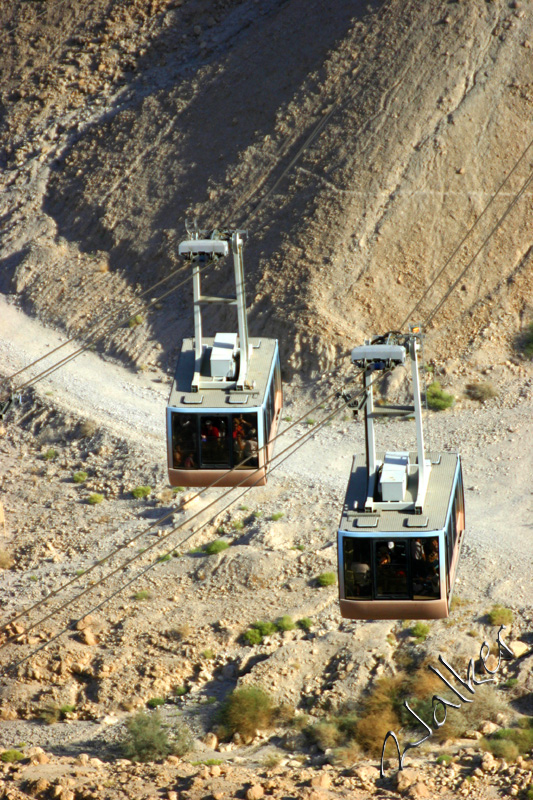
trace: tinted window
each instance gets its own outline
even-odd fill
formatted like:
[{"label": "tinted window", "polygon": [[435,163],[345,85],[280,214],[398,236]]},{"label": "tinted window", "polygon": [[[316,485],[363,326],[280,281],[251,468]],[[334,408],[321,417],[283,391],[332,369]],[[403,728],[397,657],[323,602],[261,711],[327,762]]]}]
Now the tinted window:
[{"label": "tinted window", "polygon": [[200,434],[201,456],[201,466],[205,468],[231,468],[231,457],[229,417],[225,415],[210,415],[200,415]]},{"label": "tinted window", "polygon": [[258,467],[258,445],[257,422],[257,414],[253,413],[235,414],[232,420],[232,433],[233,455],[234,466],[238,468],[249,469],[253,469]]},{"label": "tinted window", "polygon": [[371,599],[372,593],[371,548],[370,540],[364,539],[360,539],[345,537],[343,543],[344,580],[345,598],[358,600],[367,599]]},{"label": "tinted window", "polygon": [[375,541],[376,594],[378,598],[382,597],[409,597],[407,555],[407,540],[396,540],[392,541]]},{"label": "tinted window", "polygon": [[436,599],[440,597],[440,579],[439,562],[438,539],[434,538],[422,537],[410,541],[411,551],[411,568],[413,599]]},{"label": "tinted window", "polygon": [[198,447],[197,424],[197,416],[190,414],[173,413],[172,418],[172,465],[174,469],[187,469],[198,468]]}]

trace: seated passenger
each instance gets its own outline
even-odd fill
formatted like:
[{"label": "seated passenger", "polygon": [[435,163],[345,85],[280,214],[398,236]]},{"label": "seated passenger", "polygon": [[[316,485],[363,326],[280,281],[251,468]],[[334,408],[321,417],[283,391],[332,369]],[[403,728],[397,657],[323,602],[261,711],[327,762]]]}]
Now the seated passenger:
[{"label": "seated passenger", "polygon": [[185,459],[184,464],[184,468],[189,469],[195,468],[196,466],[194,456],[192,452],[190,452]]}]

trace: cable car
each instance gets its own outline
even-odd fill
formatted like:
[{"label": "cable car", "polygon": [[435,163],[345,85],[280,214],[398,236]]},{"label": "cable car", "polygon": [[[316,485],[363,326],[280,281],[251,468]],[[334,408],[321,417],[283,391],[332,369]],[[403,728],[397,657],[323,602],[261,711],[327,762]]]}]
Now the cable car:
[{"label": "cable car", "polygon": [[[200,239],[196,230],[192,238],[180,243],[179,254],[191,262],[193,275],[194,339],[185,339],[182,344],[167,408],[167,448],[169,481],[172,486],[206,487],[215,482],[219,487],[261,485],[267,482],[268,465],[273,455],[273,445],[282,411],[282,390],[278,341],[266,338],[249,338],[247,325],[243,259],[244,231],[214,232],[207,238]],[[214,297],[201,294],[200,274],[211,263],[229,254],[230,246],[233,256],[236,293],[231,297]],[[218,333],[212,338],[202,337],[202,307],[211,304],[236,305],[239,333]]]},{"label": "cable car", "polygon": [[[350,619],[432,619],[448,617],[465,527],[464,491],[460,455],[446,452],[425,455],[417,353],[420,346],[419,327],[413,327],[407,335],[390,335],[352,350],[352,361],[363,369],[364,393],[358,407],[364,407],[366,455],[354,457],[338,533],[339,594],[341,615]],[[414,407],[374,406],[372,374],[405,362],[409,356],[411,363]],[[416,425],[417,451],[375,452],[374,419],[383,416],[404,416],[413,412]]]}]

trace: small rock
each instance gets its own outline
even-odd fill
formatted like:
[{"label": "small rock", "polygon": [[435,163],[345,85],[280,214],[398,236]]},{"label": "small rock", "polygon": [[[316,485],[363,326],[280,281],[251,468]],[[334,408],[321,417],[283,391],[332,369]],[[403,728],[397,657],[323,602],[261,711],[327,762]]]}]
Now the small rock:
[{"label": "small rock", "polygon": [[423,800],[423,799],[431,796],[431,793],[427,786],[422,782],[417,782],[410,787],[407,796],[412,800]]},{"label": "small rock", "polygon": [[211,777],[219,777],[221,774],[221,767],[218,765],[212,765],[210,769],[210,773]]},{"label": "small rock", "polygon": [[76,624],[76,631],[82,631],[94,624],[94,619],[91,615],[87,615],[87,616],[79,620]]},{"label": "small rock", "polygon": [[419,775],[416,769],[408,768],[403,770],[396,773],[396,787],[399,792],[403,792],[409,788],[413,785],[418,782]]},{"label": "small rock", "polygon": [[178,792],[174,791],[168,791],[167,794],[167,800],[178,800]]},{"label": "small rock", "polygon": [[47,764],[50,762],[50,758],[46,753],[42,752],[43,753],[38,753],[33,756],[31,760],[33,765],[34,764],[43,764],[41,765]]},{"label": "small rock", "polygon": [[83,643],[90,646],[94,646],[98,643],[98,639],[90,629],[88,627],[82,631],[80,638]]},{"label": "small rock", "polygon": [[326,772],[321,772],[313,777],[311,780],[310,785],[314,788],[328,789],[331,785],[331,779],[330,775]]},{"label": "small rock", "polygon": [[473,740],[477,740],[481,739],[483,735],[481,732],[472,730],[467,730],[464,734],[464,738]]},{"label": "small rock", "polygon": [[363,766],[355,769],[353,773],[355,777],[357,777],[363,782],[372,782],[376,780],[379,776],[379,771],[377,768],[370,766]]},{"label": "small rock", "polygon": [[515,657],[519,658],[529,652],[530,648],[528,645],[523,642],[517,640],[510,643],[510,647],[513,652]]},{"label": "small rock", "polygon": [[85,753],[80,753],[76,759],[76,763],[82,766],[88,765],[89,761],[89,755]]},{"label": "small rock", "polygon": [[493,733],[497,730],[499,726],[493,722],[489,721],[484,721],[479,730],[485,736],[489,735]]},{"label": "small rock", "polygon": [[210,732],[205,735],[204,739],[204,743],[209,749],[216,750],[218,745],[218,738],[215,733]]},{"label": "small rock", "polygon": [[254,784],[250,787],[249,787],[246,793],[246,800],[261,800],[264,795],[264,791],[263,787],[259,784]]}]

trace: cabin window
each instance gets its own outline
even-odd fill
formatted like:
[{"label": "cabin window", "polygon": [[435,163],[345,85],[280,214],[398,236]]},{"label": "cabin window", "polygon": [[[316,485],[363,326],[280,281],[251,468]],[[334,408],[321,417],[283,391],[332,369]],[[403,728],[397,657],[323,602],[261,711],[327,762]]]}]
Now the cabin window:
[{"label": "cabin window", "polygon": [[172,414],[172,465],[174,469],[197,469],[199,465],[198,456],[198,445],[197,416],[190,414]]},{"label": "cabin window", "polygon": [[376,571],[376,593],[378,598],[389,597],[409,597],[407,555],[408,551],[406,540],[395,540],[393,541],[377,541],[375,545],[376,551],[375,555]]},{"label": "cabin window", "polygon": [[411,564],[412,592],[414,600],[427,599],[438,599],[440,595],[439,545],[437,538],[424,537],[411,540]]},{"label": "cabin window", "polygon": [[235,468],[246,469],[253,469],[258,467],[258,451],[257,414],[253,413],[244,413],[239,415],[235,415],[232,420],[232,432],[233,460]]},{"label": "cabin window", "polygon": [[256,413],[247,412],[230,415],[172,413],[172,468],[177,469],[256,469],[259,465],[258,417]]},{"label": "cabin window", "polygon": [[421,537],[405,539],[376,539],[344,536],[342,541],[344,589],[344,598],[351,600],[394,599],[431,600],[440,598],[440,578],[439,541],[437,537]]},{"label": "cabin window", "polygon": [[345,537],[343,541],[344,547],[343,555],[345,595],[347,599],[354,599],[358,600],[371,599],[372,595],[371,547],[370,541],[366,539],[362,539]]},{"label": "cabin window", "polygon": [[231,468],[231,456],[230,439],[229,420],[228,416],[208,414],[209,415],[200,415],[201,466],[205,468]]}]

